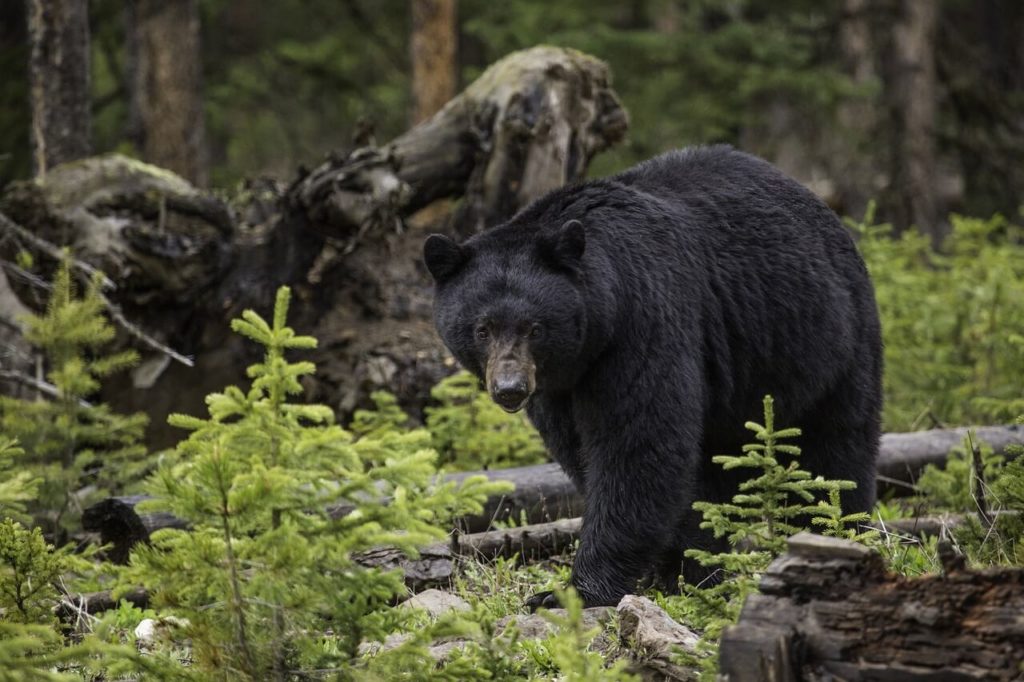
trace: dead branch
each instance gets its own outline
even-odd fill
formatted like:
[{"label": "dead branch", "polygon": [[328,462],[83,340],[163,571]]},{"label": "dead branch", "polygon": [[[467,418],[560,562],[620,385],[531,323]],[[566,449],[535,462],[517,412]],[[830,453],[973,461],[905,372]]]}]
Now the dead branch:
[{"label": "dead branch", "polygon": [[[13,234],[54,259],[60,261],[68,257],[63,248],[33,234],[13,221],[1,211],[0,213],[0,229]],[[113,290],[117,288],[114,282],[106,276],[106,274],[84,261],[74,258],[70,258],[71,267],[90,280],[94,277],[98,277],[104,289]]]}]

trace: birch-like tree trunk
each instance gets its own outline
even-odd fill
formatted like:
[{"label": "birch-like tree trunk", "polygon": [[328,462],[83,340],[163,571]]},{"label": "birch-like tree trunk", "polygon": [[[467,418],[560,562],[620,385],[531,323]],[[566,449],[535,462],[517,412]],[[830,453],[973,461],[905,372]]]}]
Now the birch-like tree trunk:
[{"label": "birch-like tree trunk", "polygon": [[412,67],[413,125],[422,122],[440,110],[456,93],[457,71],[457,11],[456,0],[411,0],[412,29],[410,53]]},{"label": "birch-like tree trunk", "polygon": [[890,68],[885,82],[892,118],[890,127],[892,134],[891,183],[893,219],[897,226],[904,228],[913,226],[931,237],[933,244],[938,247],[948,228],[939,197],[935,130],[938,102],[935,62],[935,39],[938,22],[939,4],[931,1],[903,0],[897,4],[892,30],[890,50]]},{"label": "birch-like tree trunk", "polygon": [[143,156],[146,161],[171,170],[199,186],[206,185],[208,173],[203,106],[201,66],[200,25],[197,0],[134,0],[128,15],[136,22],[130,31],[129,47],[138,51],[128,59],[133,78],[131,99]]},{"label": "birch-like tree trunk", "polygon": [[87,156],[90,152],[90,46],[87,0],[26,0],[31,51],[29,69],[31,111],[31,142],[33,171],[36,176],[42,176],[55,165]]}]

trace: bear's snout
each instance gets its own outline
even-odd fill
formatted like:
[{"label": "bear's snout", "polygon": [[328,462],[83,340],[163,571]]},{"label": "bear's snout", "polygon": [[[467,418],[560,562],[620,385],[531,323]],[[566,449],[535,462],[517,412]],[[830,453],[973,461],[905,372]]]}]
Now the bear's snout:
[{"label": "bear's snout", "polygon": [[530,395],[525,377],[519,376],[505,376],[495,382],[490,391],[492,398],[496,403],[508,412],[515,412],[521,409],[525,404]]},{"label": "bear's snout", "polygon": [[519,411],[525,406],[535,389],[535,364],[529,351],[528,345],[519,340],[493,344],[486,367],[486,381],[487,389],[494,402],[506,411],[511,413]]}]

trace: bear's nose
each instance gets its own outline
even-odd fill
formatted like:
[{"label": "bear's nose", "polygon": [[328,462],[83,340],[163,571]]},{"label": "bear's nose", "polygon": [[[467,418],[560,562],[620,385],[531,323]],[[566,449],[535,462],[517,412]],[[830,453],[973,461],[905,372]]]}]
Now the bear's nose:
[{"label": "bear's nose", "polygon": [[527,387],[520,381],[511,380],[513,381],[501,381],[497,382],[492,393],[493,400],[507,411],[512,412],[516,411],[521,408],[528,396]]}]

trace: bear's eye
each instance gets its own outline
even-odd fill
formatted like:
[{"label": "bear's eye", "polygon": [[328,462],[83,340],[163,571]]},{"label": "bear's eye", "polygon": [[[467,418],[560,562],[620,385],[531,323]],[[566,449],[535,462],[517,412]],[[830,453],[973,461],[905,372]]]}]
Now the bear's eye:
[{"label": "bear's eye", "polygon": [[489,333],[488,329],[484,326],[480,326],[476,328],[475,333],[476,338],[481,341],[489,339]]},{"label": "bear's eye", "polygon": [[529,334],[530,339],[537,339],[542,335],[543,329],[540,324],[533,324],[530,329]]}]

